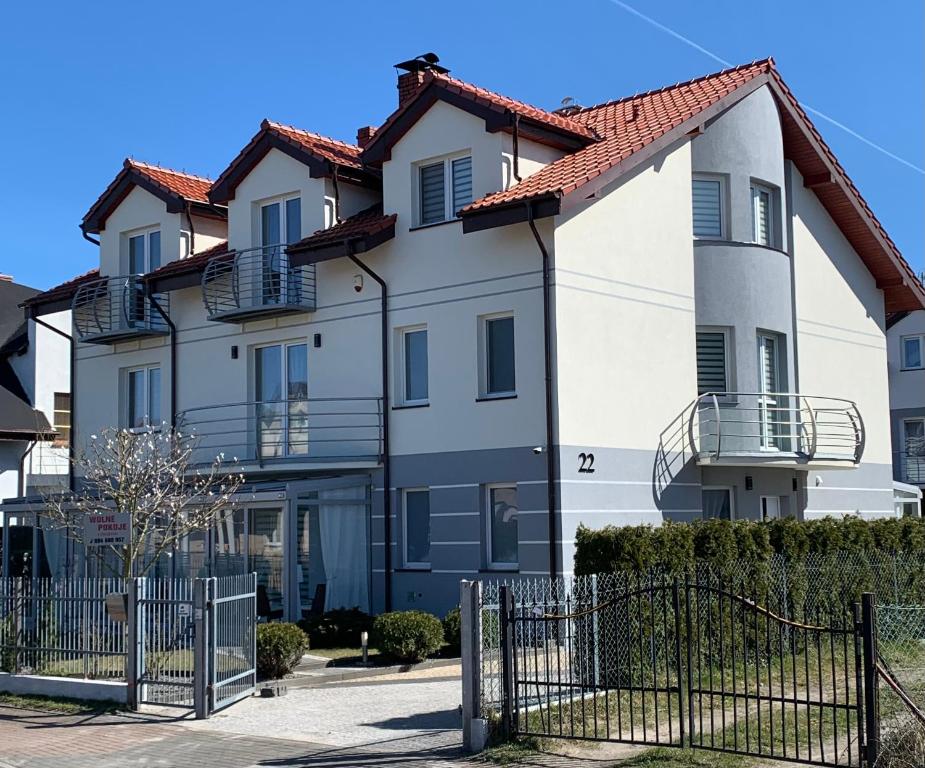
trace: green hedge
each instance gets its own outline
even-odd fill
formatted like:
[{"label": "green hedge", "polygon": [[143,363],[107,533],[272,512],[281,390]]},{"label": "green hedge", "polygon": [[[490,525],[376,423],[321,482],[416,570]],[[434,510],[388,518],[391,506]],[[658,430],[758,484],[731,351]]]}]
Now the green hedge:
[{"label": "green hedge", "polygon": [[291,673],[298,664],[302,656],[309,648],[309,637],[297,626],[291,623],[258,624],[256,631],[256,669],[259,679],[280,679]]},{"label": "green hedge", "polygon": [[374,639],[380,651],[400,661],[416,663],[424,660],[437,651],[443,645],[444,635],[443,626],[439,618],[427,613],[413,610],[382,614],[375,619],[373,629]]},{"label": "green hedge", "polygon": [[647,526],[607,527],[594,531],[580,525],[576,536],[575,575],[618,572],[644,572],[655,568],[671,574],[681,574],[697,563],[706,563],[721,573],[730,567],[762,570],[776,554],[795,561],[812,554],[826,555],[841,553],[849,555],[898,554],[925,555],[925,520],[916,518],[888,518],[869,521],[850,516],[806,521],[784,518],[767,522],[733,521],[713,519],[684,523],[667,522],[658,527]]}]

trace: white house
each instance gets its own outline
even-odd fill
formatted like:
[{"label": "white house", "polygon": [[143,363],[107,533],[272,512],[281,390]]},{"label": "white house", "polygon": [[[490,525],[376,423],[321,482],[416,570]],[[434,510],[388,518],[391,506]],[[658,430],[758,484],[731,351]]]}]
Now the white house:
[{"label": "white house", "polygon": [[324,607],[445,610],[456,601],[458,579],[499,573],[542,574],[570,572],[577,525],[656,523],[711,515],[741,518],[893,513],[886,314],[925,308],[925,291],[768,60],[592,107],[543,110],[453,78],[431,55],[399,64],[398,107],[379,127],[360,128],[355,146],[268,120],[215,182],[130,161],[87,214],[82,229],[100,240],[100,271],[29,300],[33,317],[72,304],[77,344],[76,442],[109,424],[141,429],[165,420],[198,435],[202,462],[221,451],[238,459],[249,483],[234,514],[174,558],[192,571],[252,568],[260,574],[265,614],[293,617]]}]

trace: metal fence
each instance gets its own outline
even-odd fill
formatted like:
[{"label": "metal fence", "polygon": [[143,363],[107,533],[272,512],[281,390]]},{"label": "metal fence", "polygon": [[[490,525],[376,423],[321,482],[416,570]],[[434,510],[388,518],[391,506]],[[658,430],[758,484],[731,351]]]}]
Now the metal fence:
[{"label": "metal fence", "polygon": [[256,684],[256,573],[215,578],[170,578],[0,579],[0,672],[126,682],[129,705],[156,704],[193,708],[203,717],[252,693]]}]

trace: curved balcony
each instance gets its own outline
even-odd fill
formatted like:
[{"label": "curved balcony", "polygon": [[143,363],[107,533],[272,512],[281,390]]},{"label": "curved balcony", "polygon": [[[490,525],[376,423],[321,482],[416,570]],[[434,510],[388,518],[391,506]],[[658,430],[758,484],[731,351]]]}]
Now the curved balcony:
[{"label": "curved balcony", "polygon": [[149,296],[140,275],[128,275],[102,278],[80,285],[72,301],[73,321],[79,340],[88,343],[111,344],[120,341],[169,334],[169,328],[164,318],[152,304],[152,297],[167,314],[169,310],[169,298],[167,294],[156,293]]},{"label": "curved balcony", "polygon": [[240,322],[251,319],[314,311],[316,307],[315,265],[291,267],[284,245],[275,245],[230,252],[213,258],[206,265],[202,279],[203,300],[210,320],[229,322]]},{"label": "curved balcony", "polygon": [[253,401],[211,405],[188,409],[178,415],[178,430],[195,438],[192,460],[196,464],[211,464],[220,453],[226,461],[236,460],[242,470],[298,465],[337,467],[375,466],[381,463],[383,447],[383,415],[381,397],[359,398],[303,398],[267,401]]},{"label": "curved balcony", "polygon": [[859,463],[864,452],[865,432],[862,416],[854,402],[838,398],[807,396],[796,393],[761,393],[718,392],[703,394],[689,406],[687,417],[687,440],[699,465],[760,466],[851,468]]}]

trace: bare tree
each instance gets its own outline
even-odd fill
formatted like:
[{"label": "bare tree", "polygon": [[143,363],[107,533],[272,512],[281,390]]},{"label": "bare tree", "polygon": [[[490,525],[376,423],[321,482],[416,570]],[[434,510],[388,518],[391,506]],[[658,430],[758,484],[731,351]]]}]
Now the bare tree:
[{"label": "bare tree", "polygon": [[[75,476],[81,478],[80,491],[44,499],[44,513],[56,527],[66,528],[69,536],[83,544],[87,555],[102,557],[106,549],[114,553],[120,565],[120,576],[144,576],[163,554],[173,552],[191,533],[207,530],[234,507],[234,495],[243,482],[243,475],[235,470],[236,460],[227,463],[221,453],[207,466],[198,466],[193,461],[196,439],[165,425],[158,429],[139,432],[110,428],[92,436],[86,449],[74,459]],[[130,532],[128,544],[124,546],[107,545],[103,550],[88,547],[84,537],[84,519],[87,514],[122,513],[128,516]]]}]

